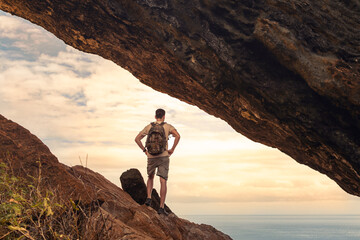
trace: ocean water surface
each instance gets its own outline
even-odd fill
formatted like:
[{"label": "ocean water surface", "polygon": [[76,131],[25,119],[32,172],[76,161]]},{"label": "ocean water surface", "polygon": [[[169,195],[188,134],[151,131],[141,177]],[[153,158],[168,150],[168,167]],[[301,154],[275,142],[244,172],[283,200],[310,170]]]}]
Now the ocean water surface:
[{"label": "ocean water surface", "polygon": [[196,223],[200,223],[208,224],[225,233],[235,240],[306,240],[310,239],[321,240],[360,240],[360,215],[187,215],[181,217]]}]

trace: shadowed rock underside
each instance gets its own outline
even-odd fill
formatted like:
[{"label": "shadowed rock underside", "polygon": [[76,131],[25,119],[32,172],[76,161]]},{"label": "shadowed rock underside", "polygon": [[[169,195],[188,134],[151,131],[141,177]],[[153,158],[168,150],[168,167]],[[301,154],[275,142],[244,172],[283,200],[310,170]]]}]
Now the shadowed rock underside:
[{"label": "shadowed rock underside", "polygon": [[226,121],[237,131],[253,140],[279,149],[299,162],[327,175],[349,193],[360,196],[360,47],[360,5],[358,0],[317,0],[246,0],[242,1],[224,0],[214,1],[202,0],[186,1],[164,0],[67,0],[0,0],[0,9],[15,14],[43,27],[71,46],[86,52],[97,54],[127,69],[143,83],[200,108],[209,113]]}]

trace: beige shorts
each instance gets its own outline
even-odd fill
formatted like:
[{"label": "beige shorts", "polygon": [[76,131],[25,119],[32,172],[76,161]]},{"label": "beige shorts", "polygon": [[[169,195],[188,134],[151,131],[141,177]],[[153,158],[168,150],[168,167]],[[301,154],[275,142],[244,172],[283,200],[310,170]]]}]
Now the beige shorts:
[{"label": "beige shorts", "polygon": [[166,180],[168,179],[169,165],[169,158],[167,155],[166,157],[148,158],[147,168],[147,172],[148,176],[150,176],[154,174],[157,167],[157,176],[161,177]]}]

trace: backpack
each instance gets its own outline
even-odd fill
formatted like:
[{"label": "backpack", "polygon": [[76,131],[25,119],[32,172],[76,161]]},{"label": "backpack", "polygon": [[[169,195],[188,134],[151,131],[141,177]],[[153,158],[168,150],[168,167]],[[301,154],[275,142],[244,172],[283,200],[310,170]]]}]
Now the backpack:
[{"label": "backpack", "polygon": [[167,150],[166,147],[167,141],[164,128],[163,126],[166,122],[163,122],[159,124],[157,123],[151,123],[151,127],[148,134],[146,141],[145,146],[149,154],[154,155],[158,155],[162,153]]}]

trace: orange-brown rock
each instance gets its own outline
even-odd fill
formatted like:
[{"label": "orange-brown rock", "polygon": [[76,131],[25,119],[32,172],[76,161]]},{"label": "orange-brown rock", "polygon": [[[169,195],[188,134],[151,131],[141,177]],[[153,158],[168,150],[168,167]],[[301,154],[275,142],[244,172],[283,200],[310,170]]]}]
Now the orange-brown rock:
[{"label": "orange-brown rock", "polygon": [[47,189],[54,190],[63,199],[71,199],[84,205],[88,205],[97,202],[100,206],[93,211],[89,216],[87,228],[82,234],[83,239],[96,239],[100,231],[104,234],[102,239],[106,240],[119,239],[192,239],[232,239],[209,225],[202,225],[195,224],[183,219],[179,218],[173,213],[168,216],[158,215],[156,211],[149,207],[137,203],[125,192],[98,173],[94,172],[87,168],[81,166],[69,167],[63,164],[59,163],[57,159],[43,143],[38,138],[22,127],[0,115],[0,162],[4,162],[10,166],[16,176],[25,176],[28,174],[34,176],[38,176],[39,166],[38,161],[41,161],[41,172],[42,186]]},{"label": "orange-brown rock", "polygon": [[253,140],[279,149],[299,162],[327,175],[349,193],[360,196],[360,5],[358,0],[244,0],[240,1],[228,0],[209,1],[205,0],[184,1],[168,0],[66,0],[0,0],[0,9],[15,14],[43,27],[70,45],[83,51],[100,55],[127,69],[142,82],[155,89],[195,105],[209,113],[226,121],[237,131]]}]

